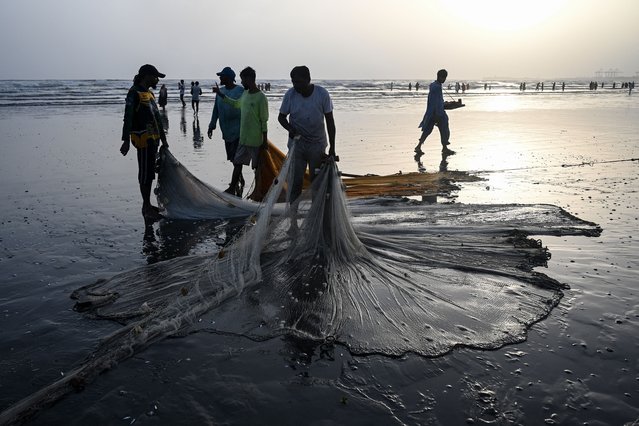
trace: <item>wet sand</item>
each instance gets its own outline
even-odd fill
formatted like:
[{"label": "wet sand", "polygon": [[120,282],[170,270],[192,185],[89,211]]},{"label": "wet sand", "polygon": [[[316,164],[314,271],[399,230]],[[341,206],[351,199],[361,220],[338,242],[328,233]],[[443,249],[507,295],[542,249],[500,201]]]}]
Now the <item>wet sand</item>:
[{"label": "wet sand", "polygon": [[[447,158],[447,169],[475,171],[486,181],[463,184],[455,198],[439,202],[488,203],[551,203],[604,228],[601,237],[543,237],[553,257],[542,272],[571,286],[549,317],[532,327],[526,342],[494,351],[460,350],[439,358],[427,359],[409,354],[397,360],[379,356],[353,357],[342,347],[309,345],[294,338],[255,342],[240,337],[201,333],[156,344],[91,383],[83,392],[70,396],[35,419],[32,424],[128,424],[133,422],[236,424],[458,424],[487,422],[525,424],[622,424],[639,419],[638,268],[635,243],[638,215],[639,102],[636,98],[610,99],[584,94],[577,103],[550,96],[541,103],[531,100],[523,107],[489,97],[466,101],[467,107],[450,112],[453,149],[458,153]],[[101,337],[120,326],[102,321],[89,321],[71,310],[70,291],[96,279],[175,255],[215,252],[226,236],[225,223],[156,224],[154,237],[145,239],[133,155],[123,159],[118,151],[121,125],[121,107],[105,106],[92,108],[23,108],[0,111],[2,189],[0,270],[2,294],[0,406],[5,407],[58,378],[90,353]],[[424,101],[417,98],[401,104],[373,103],[368,105],[335,103],[340,167],[343,172],[385,174],[419,169],[413,152]],[[204,141],[194,140],[196,125],[192,113],[170,102],[168,109],[170,149],[198,178],[223,188],[231,172],[218,131],[212,141],[206,137],[211,105],[201,104],[199,125]],[[422,166],[428,171],[438,171],[442,164],[436,129],[425,145]],[[279,99],[271,99],[270,139],[284,149],[284,134],[275,121]]]}]

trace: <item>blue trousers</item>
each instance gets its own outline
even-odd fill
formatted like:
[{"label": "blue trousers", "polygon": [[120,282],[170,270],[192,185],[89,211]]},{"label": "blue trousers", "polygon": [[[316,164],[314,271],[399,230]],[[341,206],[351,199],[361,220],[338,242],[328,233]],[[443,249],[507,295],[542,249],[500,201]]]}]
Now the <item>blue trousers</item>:
[{"label": "blue trousers", "polygon": [[422,134],[420,138],[422,142],[431,134],[433,130],[435,125],[437,125],[439,129],[441,140],[442,146],[448,145],[450,134],[448,116],[444,115],[443,117],[436,118],[434,117],[425,124],[422,128]]}]

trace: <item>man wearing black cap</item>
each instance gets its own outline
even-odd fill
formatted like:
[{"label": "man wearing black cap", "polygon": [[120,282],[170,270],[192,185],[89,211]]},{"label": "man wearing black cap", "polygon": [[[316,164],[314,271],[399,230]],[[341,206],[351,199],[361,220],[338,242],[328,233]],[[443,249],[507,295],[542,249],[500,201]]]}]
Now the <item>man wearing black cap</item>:
[{"label": "man wearing black cap", "polygon": [[145,221],[158,220],[161,216],[157,207],[151,204],[150,197],[152,185],[155,175],[156,157],[160,139],[164,146],[168,147],[165,133],[162,125],[161,116],[153,94],[149,89],[155,89],[160,78],[164,78],[165,74],[160,73],[153,65],[145,64],[140,68],[128,93],[126,99],[122,137],[123,142],[120,149],[121,154],[126,156],[132,142],[137,151],[138,169],[138,179],[143,202],[142,211]]},{"label": "man wearing black cap", "polygon": [[[240,110],[224,102],[221,96],[216,96],[213,110],[207,133],[209,138],[212,139],[212,134],[218,120],[225,146],[228,161],[233,162],[238,147],[240,136],[241,114]],[[228,67],[224,67],[218,74],[221,86],[219,89],[222,94],[233,99],[239,99],[244,92],[244,88],[235,84],[235,79],[236,75],[232,68]],[[236,185],[232,190],[235,195],[241,197],[245,183],[241,170]]]}]

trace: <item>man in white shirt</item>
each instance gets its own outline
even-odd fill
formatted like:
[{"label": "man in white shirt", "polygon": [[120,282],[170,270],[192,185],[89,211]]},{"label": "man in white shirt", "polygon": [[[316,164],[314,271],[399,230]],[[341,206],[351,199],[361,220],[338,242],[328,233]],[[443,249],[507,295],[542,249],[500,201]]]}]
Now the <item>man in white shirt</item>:
[{"label": "man in white shirt", "polygon": [[309,166],[311,181],[315,176],[315,170],[320,167],[325,155],[326,146],[330,145],[328,156],[335,156],[335,136],[336,132],[333,114],[333,105],[328,91],[319,85],[311,84],[310,70],[305,66],[295,66],[290,74],[293,87],[287,91],[283,99],[278,118],[279,123],[289,132],[288,146],[289,150],[295,143],[295,155],[289,195],[289,202],[294,202],[301,193],[305,171]]}]

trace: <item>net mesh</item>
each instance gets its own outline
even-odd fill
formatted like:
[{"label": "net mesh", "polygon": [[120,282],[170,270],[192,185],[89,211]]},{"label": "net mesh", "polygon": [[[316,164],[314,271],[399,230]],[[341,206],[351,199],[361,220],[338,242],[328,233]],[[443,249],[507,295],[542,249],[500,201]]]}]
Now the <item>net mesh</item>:
[{"label": "net mesh", "polygon": [[[195,178],[165,150],[159,195],[170,212],[198,218],[215,204],[214,217],[226,211],[251,215],[242,231],[214,257],[193,256],[171,260],[126,273],[79,290],[74,295],[80,307],[95,316],[121,320],[148,318],[171,324],[170,333],[195,324],[216,323],[215,330],[240,334],[254,338],[268,338],[286,333],[317,340],[333,339],[357,354],[378,353],[395,356],[411,351],[426,356],[438,356],[459,345],[489,349],[524,339],[526,327],[545,316],[561,297],[562,284],[532,269],[545,263],[550,255],[540,242],[527,237],[530,233],[563,235],[597,233],[596,225],[579,220],[554,205],[428,205],[392,197],[348,201],[335,161],[328,159],[314,182],[293,205],[282,202],[291,165],[290,156],[283,162],[270,190],[260,204],[222,194]],[[399,187],[397,177],[392,177],[390,186]],[[206,315],[215,321],[200,321]]]},{"label": "net mesh", "polygon": [[552,205],[431,205],[395,197],[348,200],[335,162],[329,158],[311,185],[292,205],[284,201],[294,147],[282,164],[262,202],[258,203],[225,194],[197,179],[164,149],[157,197],[170,216],[196,219],[247,216],[246,225],[215,255],[184,256],[131,270],[73,291],[77,309],[94,318],[104,318],[122,322],[122,328],[102,341],[96,351],[63,379],[34,394],[2,413],[0,420],[7,421],[25,417],[154,342],[165,337],[204,328],[218,332],[235,333],[254,339],[267,339],[285,334],[321,342],[328,340],[342,345],[355,354],[382,354],[395,357],[409,352],[436,357],[460,346],[489,349],[524,340],[527,327],[545,317],[561,298],[563,285],[532,268],[545,265],[550,255],[540,242],[527,235],[598,235],[601,229]]}]

